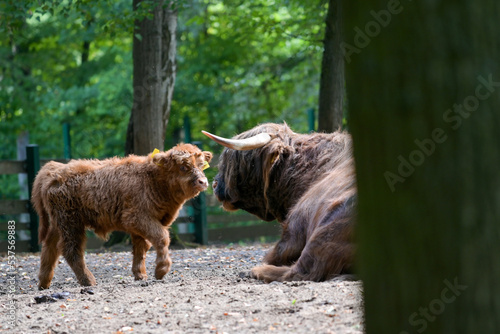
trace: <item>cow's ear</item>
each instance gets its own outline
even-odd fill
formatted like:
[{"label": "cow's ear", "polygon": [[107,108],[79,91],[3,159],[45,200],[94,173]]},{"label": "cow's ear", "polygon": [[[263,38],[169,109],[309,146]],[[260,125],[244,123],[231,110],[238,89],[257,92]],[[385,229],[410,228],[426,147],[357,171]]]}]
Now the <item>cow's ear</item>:
[{"label": "cow's ear", "polygon": [[275,142],[270,144],[266,147],[263,161],[264,164],[263,169],[269,171],[284,160],[288,158],[288,157],[293,151],[293,147],[287,145],[280,141]]},{"label": "cow's ear", "polygon": [[203,151],[204,158],[206,162],[210,162],[213,156],[213,154],[211,152],[207,151]]}]

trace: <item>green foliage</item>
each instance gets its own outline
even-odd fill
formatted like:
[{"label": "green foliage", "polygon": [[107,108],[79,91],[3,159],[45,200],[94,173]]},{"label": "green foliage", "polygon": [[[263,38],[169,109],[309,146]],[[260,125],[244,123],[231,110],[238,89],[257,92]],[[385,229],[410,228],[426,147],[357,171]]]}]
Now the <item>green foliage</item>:
[{"label": "green foliage", "polygon": [[5,7],[1,10],[10,13],[2,24],[1,30],[8,33],[0,35],[0,141],[1,145],[0,159],[15,158],[17,135],[23,131],[30,131],[30,142],[40,144],[41,156],[51,158],[62,157],[62,122],[71,122],[74,157],[100,157],[123,154],[124,131],[119,129],[126,127],[132,101],[131,72],[131,35],[132,21],[120,18],[127,17],[126,7],[131,11],[131,1],[100,2],[80,1],[50,2],[16,1],[14,5]]},{"label": "green foliage", "polygon": [[[39,144],[42,158],[54,158],[63,156],[62,127],[63,122],[71,122],[73,158],[84,158],[123,155],[126,131],[132,103],[132,48],[134,19],[150,18],[149,11],[156,1],[144,1],[136,12],[132,10],[132,0],[108,0],[104,1],[76,0],[52,1],[13,0],[0,3],[0,134],[0,159],[16,159],[16,137],[23,131],[29,131],[31,142]],[[201,140],[200,130],[205,129],[229,136],[263,122],[288,122],[296,131],[307,131],[306,108],[316,107],[322,48],[323,22],[325,11],[325,1],[303,3],[297,0],[253,1],[230,0],[222,1],[195,0],[176,2],[178,13],[178,51],[177,78],[169,125],[166,130],[166,147],[173,145],[174,132],[181,128],[184,115],[190,115],[192,122],[193,140]],[[216,151],[221,149],[210,142],[210,147]]]},{"label": "green foliage", "polygon": [[[323,32],[324,5],[304,4],[298,1],[234,1],[214,2],[200,0],[179,13],[178,71],[171,117],[171,125],[167,131],[170,135],[181,123],[185,114],[191,116],[194,139],[202,139],[199,132],[202,128],[228,136],[243,131],[262,122],[287,122],[298,131],[308,131],[306,109],[316,106],[322,50],[321,39]],[[210,143],[213,150],[221,150],[216,145]]]}]

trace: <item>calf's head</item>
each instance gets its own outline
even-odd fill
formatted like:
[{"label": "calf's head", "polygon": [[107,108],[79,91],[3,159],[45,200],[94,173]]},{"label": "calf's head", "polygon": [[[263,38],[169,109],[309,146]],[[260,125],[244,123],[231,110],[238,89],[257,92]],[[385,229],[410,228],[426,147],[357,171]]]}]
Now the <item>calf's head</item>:
[{"label": "calf's head", "polygon": [[152,162],[159,166],[162,174],[176,190],[180,191],[188,198],[194,197],[200,192],[208,189],[208,181],[203,171],[208,165],[212,158],[212,153],[207,151],[202,151],[196,146],[189,144],[180,144],[165,152],[152,153]]},{"label": "calf's head", "polygon": [[279,209],[268,202],[268,191],[274,176],[282,173],[286,165],[286,161],[293,152],[294,148],[287,144],[290,136],[295,134],[285,125],[267,123],[256,127],[240,134],[231,139],[222,138],[204,131],[202,132],[213,140],[226,147],[220,156],[218,168],[219,170],[212,185],[216,196],[226,210],[231,211],[242,209],[253,214],[266,221],[270,221],[279,218]]}]

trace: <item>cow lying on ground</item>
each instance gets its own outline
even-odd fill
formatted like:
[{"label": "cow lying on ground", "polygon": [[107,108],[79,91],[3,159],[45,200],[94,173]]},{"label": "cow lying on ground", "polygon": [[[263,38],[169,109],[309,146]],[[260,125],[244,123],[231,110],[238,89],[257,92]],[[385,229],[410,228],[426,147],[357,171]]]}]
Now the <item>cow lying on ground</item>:
[{"label": "cow lying on ground", "polygon": [[227,147],[222,153],[219,162],[219,171],[213,183],[214,192],[225,209],[230,211],[243,209],[266,221],[276,220],[282,225],[282,238],[264,258],[266,264],[252,269],[251,275],[266,282],[276,281],[301,280],[322,281],[347,272],[351,269],[353,258],[352,232],[355,218],[356,186],[350,136],[345,132],[304,134],[296,134],[285,124],[263,124],[241,134],[232,139],[227,139],[203,132],[215,141]]},{"label": "cow lying on ground", "polygon": [[146,279],[145,260],[147,250],[153,245],[157,253],[155,276],[159,280],[170,270],[171,262],[168,252],[170,240],[168,228],[174,220],[185,201],[196,196],[208,187],[208,181],[202,171],[212,157],[211,152],[203,152],[195,146],[188,144],[181,144],[165,152],[155,152],[147,156],[129,156],[125,158],[114,158],[103,160],[73,160],[66,164],[55,162],[47,163],[39,172],[34,182],[32,201],[40,218],[39,233],[39,241],[43,243],[39,276],[39,289],[45,289],[50,286],[57,260],[61,253],[74,272],[80,284],[85,286],[96,285],[96,280],[85,264],[84,257],[86,238],[86,229],[90,229],[103,239],[112,231],[119,230],[130,233],[133,246],[133,258],[132,271],[136,280]]}]

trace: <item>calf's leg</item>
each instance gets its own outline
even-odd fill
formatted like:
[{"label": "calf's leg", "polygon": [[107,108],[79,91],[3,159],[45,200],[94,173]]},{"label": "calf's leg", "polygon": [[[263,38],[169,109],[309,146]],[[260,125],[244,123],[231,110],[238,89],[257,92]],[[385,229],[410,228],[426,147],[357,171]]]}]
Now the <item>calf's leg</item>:
[{"label": "calf's leg", "polygon": [[62,243],[62,254],[72,269],[76,276],[79,283],[83,286],[91,286],[96,285],[96,280],[92,273],[90,272],[85,263],[84,256],[86,241],[85,225],[79,221],[77,217],[63,217],[65,218],[57,221],[61,223],[59,226],[61,231]]},{"label": "calf's leg", "polygon": [[151,243],[140,236],[136,234],[131,234],[131,238],[133,247],[133,259],[132,270],[135,280],[145,280],[147,277],[145,264],[146,254],[151,247]]},{"label": "calf's leg", "polygon": [[156,250],[157,254],[156,262],[155,277],[157,279],[162,279],[163,277],[170,269],[172,262],[169,255],[168,247],[170,243],[170,239],[168,229],[161,225],[160,221],[147,221],[143,219],[137,219],[133,229],[132,233],[136,234],[145,239],[149,240]]},{"label": "calf's leg", "polygon": [[41,263],[39,273],[39,286],[38,286],[40,290],[49,288],[54,275],[54,271],[58,259],[61,254],[61,251],[59,243],[60,239],[59,232],[57,227],[50,227],[45,239],[42,244],[41,259]]}]

